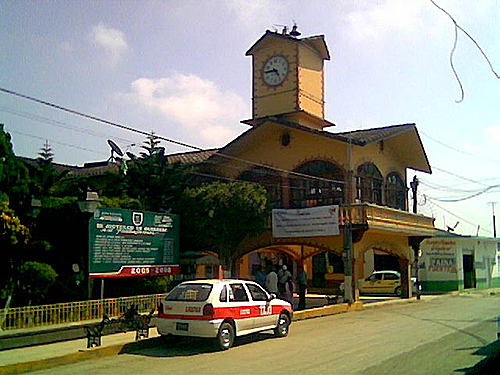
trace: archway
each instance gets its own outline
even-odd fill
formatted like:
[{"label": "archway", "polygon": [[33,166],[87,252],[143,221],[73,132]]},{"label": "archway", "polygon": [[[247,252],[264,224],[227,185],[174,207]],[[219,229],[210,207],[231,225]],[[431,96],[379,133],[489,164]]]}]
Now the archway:
[{"label": "archway", "polygon": [[402,243],[381,241],[366,242],[362,248],[357,250],[357,257],[360,261],[357,264],[357,278],[359,283],[374,271],[396,271],[400,273],[401,277],[401,281],[402,297],[407,297],[411,296],[411,274],[410,265],[413,259],[413,254],[409,246],[403,246]]}]

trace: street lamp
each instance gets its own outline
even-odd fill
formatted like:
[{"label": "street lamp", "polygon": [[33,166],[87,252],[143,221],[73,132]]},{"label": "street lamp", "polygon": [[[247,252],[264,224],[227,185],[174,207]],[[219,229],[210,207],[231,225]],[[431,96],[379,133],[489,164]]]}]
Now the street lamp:
[{"label": "street lamp", "polygon": [[[93,215],[96,210],[100,205],[99,197],[97,192],[91,191],[87,191],[85,201],[79,201],[78,206],[81,212],[91,214]],[[91,297],[92,291],[92,283],[91,278],[87,276],[87,291],[88,299],[92,298]],[[88,254],[87,257],[88,259]],[[101,288],[102,290],[102,285]]]},{"label": "street lamp", "polygon": [[100,202],[99,197],[97,192],[91,191],[86,192],[86,197],[85,201],[79,201],[78,204],[79,208],[81,212],[92,213],[94,213],[99,206],[100,206]]}]

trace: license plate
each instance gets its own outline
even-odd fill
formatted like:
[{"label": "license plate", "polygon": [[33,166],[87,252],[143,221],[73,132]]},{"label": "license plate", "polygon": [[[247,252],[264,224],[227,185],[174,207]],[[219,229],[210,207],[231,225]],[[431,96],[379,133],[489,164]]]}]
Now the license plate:
[{"label": "license plate", "polygon": [[176,323],[176,330],[181,331],[188,331],[188,323]]}]

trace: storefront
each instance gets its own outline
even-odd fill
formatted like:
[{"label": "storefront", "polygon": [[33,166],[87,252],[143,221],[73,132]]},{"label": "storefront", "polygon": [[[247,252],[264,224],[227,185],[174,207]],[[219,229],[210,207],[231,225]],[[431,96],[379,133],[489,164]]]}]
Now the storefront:
[{"label": "storefront", "polygon": [[500,240],[495,238],[464,236],[439,231],[437,236],[423,241],[421,245],[422,253],[419,264],[419,275],[423,292],[435,293],[474,288],[491,288],[500,286],[500,269],[499,265],[500,255],[499,248]]}]

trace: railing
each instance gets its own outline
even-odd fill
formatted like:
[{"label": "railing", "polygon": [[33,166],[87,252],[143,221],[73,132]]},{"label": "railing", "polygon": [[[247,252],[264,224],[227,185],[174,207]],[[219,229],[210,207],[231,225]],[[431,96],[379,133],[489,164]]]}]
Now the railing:
[{"label": "railing", "polygon": [[[432,235],[434,232],[434,219],[421,215],[414,214],[406,211],[370,203],[354,203],[351,205],[340,205],[339,210],[339,225],[343,226],[348,222],[355,224],[365,224],[370,228],[393,230],[422,235]],[[268,217],[267,228],[271,229],[271,216]]]},{"label": "railing", "polygon": [[82,322],[92,320],[101,320],[105,313],[109,318],[118,317],[124,314],[132,305],[137,306],[137,313],[147,313],[157,306],[161,299],[166,294],[157,294],[153,295],[147,295],[115,298],[100,300],[94,300],[73,302],[34,306],[28,306],[12,308],[5,310],[0,308],[0,322],[2,322],[1,330],[10,330],[64,324]]}]

